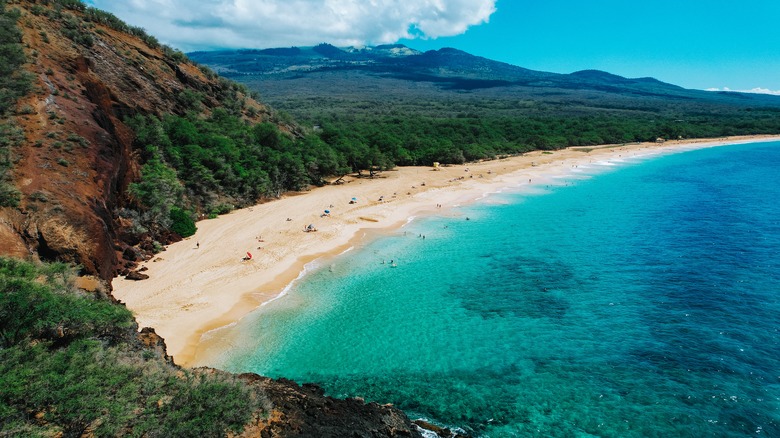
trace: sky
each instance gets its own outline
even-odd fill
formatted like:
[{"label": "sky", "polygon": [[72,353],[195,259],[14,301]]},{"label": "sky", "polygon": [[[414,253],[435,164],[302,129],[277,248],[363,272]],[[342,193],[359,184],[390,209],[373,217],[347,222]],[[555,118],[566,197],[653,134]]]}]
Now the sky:
[{"label": "sky", "polygon": [[130,24],[144,28],[162,42],[186,52],[227,48],[265,48],[315,45],[324,42],[339,46],[400,43],[419,50],[431,50],[452,47],[480,56],[536,70],[565,73],[586,69],[597,69],[627,77],[651,77],[688,88],[780,93],[780,0],[382,0],[86,0],[88,4],[113,13]]}]

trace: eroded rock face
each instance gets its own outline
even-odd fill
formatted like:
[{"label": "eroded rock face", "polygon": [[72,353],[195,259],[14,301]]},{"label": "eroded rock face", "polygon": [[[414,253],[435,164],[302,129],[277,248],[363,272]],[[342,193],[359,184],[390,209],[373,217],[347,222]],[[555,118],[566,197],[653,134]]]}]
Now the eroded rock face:
[{"label": "eroded rock face", "polygon": [[173,364],[173,358],[167,354],[167,348],[164,339],[156,333],[154,329],[149,327],[145,327],[138,333],[138,340],[144,347],[153,351],[167,362]]},{"label": "eroded rock face", "polygon": [[[19,101],[13,123],[24,132],[24,140],[13,148],[13,179],[22,196],[19,208],[0,208],[0,255],[33,256],[46,260],[58,260],[81,265],[83,273],[95,275],[108,281],[125,269],[124,248],[115,244],[130,234],[122,231],[123,224],[117,213],[118,209],[133,204],[127,193],[128,185],[140,178],[139,154],[134,149],[134,132],[123,122],[132,115],[185,114],[187,110],[176,96],[186,90],[200,93],[205,114],[220,105],[218,94],[221,85],[216,77],[208,77],[195,65],[170,58],[159,48],[152,48],[140,39],[97,23],[89,23],[93,43],[86,45],[67,38],[63,29],[65,19],[41,11],[55,8],[53,4],[21,0],[12,3],[22,14],[17,24],[23,35],[22,41],[28,62],[25,66],[34,79],[34,91]],[[269,114],[264,106],[250,100],[251,120],[260,122]],[[84,15],[78,10],[63,9],[60,14],[82,21]]]}]

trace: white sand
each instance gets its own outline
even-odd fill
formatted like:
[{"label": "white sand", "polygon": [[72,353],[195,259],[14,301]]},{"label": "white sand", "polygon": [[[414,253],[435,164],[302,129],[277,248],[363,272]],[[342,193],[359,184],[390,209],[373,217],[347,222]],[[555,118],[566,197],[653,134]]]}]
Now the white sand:
[{"label": "white sand", "polygon": [[[603,146],[588,149],[572,148],[547,154],[538,151],[519,157],[442,168],[436,172],[429,167],[406,167],[381,173],[377,179],[345,178],[345,184],[327,186],[233,212],[215,219],[199,221],[197,234],[171,246],[144,264],[151,279],[140,281],[115,278],[113,294],[133,311],[141,327],[153,327],[166,341],[168,351],[179,365],[192,363],[203,333],[233,323],[263,303],[276,297],[302,270],[305,264],[319,257],[336,254],[348,248],[353,240],[363,238],[369,229],[392,229],[403,225],[411,216],[440,213],[455,205],[473,201],[487,193],[535,184],[548,184],[552,177],[568,174],[579,165],[734,143],[773,140],[780,137],[756,136],[707,140]],[[319,231],[304,233],[304,227],[313,223]],[[253,253],[252,261],[241,261],[247,251]],[[320,217],[326,208],[331,211],[330,217]],[[348,203],[353,196],[359,200],[356,204]]]}]

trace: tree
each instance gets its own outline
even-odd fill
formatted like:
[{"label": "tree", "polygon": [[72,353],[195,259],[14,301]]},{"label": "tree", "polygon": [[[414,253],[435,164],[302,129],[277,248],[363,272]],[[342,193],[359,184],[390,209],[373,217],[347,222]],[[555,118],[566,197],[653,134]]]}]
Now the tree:
[{"label": "tree", "polygon": [[197,230],[195,223],[189,213],[177,207],[172,207],[170,214],[170,218],[172,223],[170,229],[182,237],[188,237],[193,235]]},{"label": "tree", "polygon": [[169,229],[172,223],[171,218],[171,210],[182,197],[184,192],[184,188],[177,178],[177,172],[166,165],[158,158],[154,158],[143,166],[141,181],[130,185],[129,190],[130,194],[136,198],[142,206],[143,212],[142,217],[148,229],[158,231]]}]

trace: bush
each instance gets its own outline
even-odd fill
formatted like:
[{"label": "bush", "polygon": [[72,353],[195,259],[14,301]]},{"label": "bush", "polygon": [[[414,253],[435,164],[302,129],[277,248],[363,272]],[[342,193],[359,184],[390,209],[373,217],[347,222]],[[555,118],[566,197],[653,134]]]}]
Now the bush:
[{"label": "bush", "polygon": [[35,114],[35,109],[30,105],[22,105],[17,112],[17,114],[22,115],[28,115]]},{"label": "bush", "polygon": [[189,213],[179,208],[175,207],[171,209],[170,217],[172,222],[171,230],[182,237],[188,237],[193,235],[197,230],[195,223]]},{"label": "bush", "polygon": [[16,187],[9,183],[4,181],[0,181],[0,207],[17,207],[21,198],[21,193]]}]

